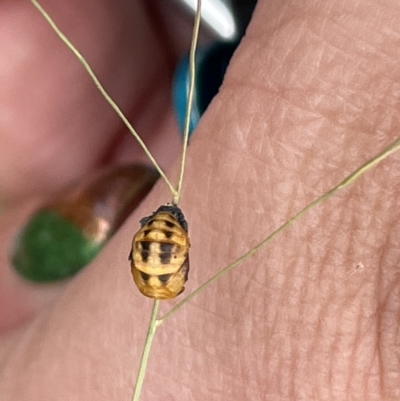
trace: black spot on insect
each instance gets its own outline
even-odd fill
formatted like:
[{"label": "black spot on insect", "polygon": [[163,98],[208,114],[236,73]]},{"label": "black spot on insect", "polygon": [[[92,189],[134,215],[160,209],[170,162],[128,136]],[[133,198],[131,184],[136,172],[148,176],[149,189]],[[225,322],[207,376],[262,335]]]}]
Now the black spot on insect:
[{"label": "black spot on insect", "polygon": [[165,243],[161,243],[160,246],[160,252],[159,256],[160,258],[160,262],[165,265],[170,263],[171,257],[171,253],[174,246],[173,244]]},{"label": "black spot on insect", "polygon": [[144,236],[146,237],[150,234],[151,230],[152,229],[146,229],[148,230],[144,230]]},{"label": "black spot on insect", "polygon": [[164,231],[165,236],[168,240],[169,239],[173,236],[173,232],[169,231]]},{"label": "black spot on insect", "polygon": [[171,274],[166,274],[162,275],[159,275],[158,278],[161,283],[166,284],[169,280],[171,276]]},{"label": "black spot on insect", "polygon": [[170,263],[171,258],[171,254],[169,253],[160,253],[160,256],[159,254],[161,264],[166,265]]},{"label": "black spot on insect", "polygon": [[140,252],[142,259],[142,260],[145,264],[148,260],[149,255],[150,251],[150,242],[146,241],[140,241],[139,243],[141,247],[141,252]]},{"label": "black spot on insect", "polygon": [[150,249],[150,242],[148,241],[140,241],[139,243],[141,246],[142,250],[147,251],[147,253]]},{"label": "black spot on insect", "polygon": [[176,225],[175,224],[169,221],[164,221],[165,225],[166,226],[170,228],[172,228]]},{"label": "black spot on insect", "polygon": [[132,261],[132,250],[131,250],[128,256],[128,261]]},{"label": "black spot on insect", "polygon": [[160,249],[161,253],[171,253],[174,246],[174,244],[166,243],[160,243]]},{"label": "black spot on insect", "polygon": [[143,263],[147,263],[149,254],[148,252],[141,252],[141,256]]},{"label": "black spot on insect", "polygon": [[141,271],[139,271],[139,273],[141,277],[144,281],[148,281],[148,280],[150,277],[150,275],[145,273]]}]

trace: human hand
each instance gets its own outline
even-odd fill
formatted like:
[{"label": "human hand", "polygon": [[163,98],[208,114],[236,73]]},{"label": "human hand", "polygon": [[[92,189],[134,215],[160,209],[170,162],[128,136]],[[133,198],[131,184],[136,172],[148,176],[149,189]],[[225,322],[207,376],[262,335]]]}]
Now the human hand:
[{"label": "human hand", "polygon": [[[398,399],[399,346],[398,213],[398,155],[392,156],[339,195],[314,210],[265,249],[201,294],[159,329],[152,353],[142,399],[176,399],[289,400]],[[260,1],[244,40],[233,59],[223,87],[202,120],[190,146],[187,172],[181,206],[188,220],[192,243],[190,280],[185,291],[189,292],[218,270],[248,250],[296,212],[324,192],[398,136],[397,108],[396,31],[400,17],[393,2],[344,2],[306,3]],[[2,339],[3,373],[0,390],[4,400],[27,399],[130,399],[133,373],[137,368],[151,304],[134,289],[126,257],[139,219],[170,199],[162,181],[90,266],[54,295],[52,300],[16,333]],[[166,312],[174,302],[164,302],[161,308]],[[177,165],[168,174],[175,178]],[[160,141],[165,133],[160,126]]]}]

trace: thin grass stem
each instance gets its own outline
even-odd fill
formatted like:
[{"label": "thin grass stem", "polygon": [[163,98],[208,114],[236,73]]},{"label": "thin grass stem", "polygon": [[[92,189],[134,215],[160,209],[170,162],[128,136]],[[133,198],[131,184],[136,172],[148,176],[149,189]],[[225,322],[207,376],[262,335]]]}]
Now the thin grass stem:
[{"label": "thin grass stem", "polygon": [[161,324],[176,312],[184,305],[208,287],[241,263],[249,258],[270,242],[279,234],[301,218],[309,211],[335,194],[339,191],[347,187],[360,177],[360,176],[385,159],[400,148],[400,137],[399,137],[383,150],[362,165],[350,174],[341,182],[336,186],[316,199],[305,207],[266,238],[249,251],[229,265],[221,270],[186,297],[162,317],[157,322],[157,326]]},{"label": "thin grass stem", "polygon": [[186,108],[185,122],[184,126],[183,145],[181,160],[180,176],[179,177],[176,193],[173,199],[173,204],[177,205],[181,195],[184,175],[189,134],[191,115],[196,77],[195,57],[198,39],[201,17],[201,10],[202,0],[198,0],[192,36],[189,63],[189,72],[190,76],[189,81],[189,85],[188,98]]},{"label": "thin grass stem", "polygon": [[154,300],[151,316],[146,337],[146,339],[136,379],[136,382],[133,395],[132,397],[132,401],[139,401],[144,380],[146,372],[147,365],[152,343],[154,338],[155,333],[158,326],[156,323],[156,321],[160,300]]},{"label": "thin grass stem", "polygon": [[176,197],[176,191],[175,189],[147,147],[139,135],[130,123],[121,110],[104,88],[88,63],[83,56],[58,27],[50,16],[36,0],[30,0],[31,2],[45,19],[57,35],[72,52],[83,66],[99,91],[121,119],[128,129],[138,142],[149,159],[167,185],[173,197]]}]

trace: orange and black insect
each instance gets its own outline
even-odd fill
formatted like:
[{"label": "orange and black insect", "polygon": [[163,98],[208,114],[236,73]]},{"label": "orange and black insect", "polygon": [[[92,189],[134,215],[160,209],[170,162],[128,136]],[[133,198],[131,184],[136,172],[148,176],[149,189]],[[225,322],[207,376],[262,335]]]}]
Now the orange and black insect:
[{"label": "orange and black insect", "polygon": [[189,257],[188,253],[190,245],[187,222],[180,208],[172,204],[168,204],[160,207],[151,215],[140,220],[141,229],[133,236],[132,249],[129,255],[133,278],[140,292],[145,296],[156,299],[169,299],[175,297],[184,291],[184,285],[188,278],[189,266]]}]

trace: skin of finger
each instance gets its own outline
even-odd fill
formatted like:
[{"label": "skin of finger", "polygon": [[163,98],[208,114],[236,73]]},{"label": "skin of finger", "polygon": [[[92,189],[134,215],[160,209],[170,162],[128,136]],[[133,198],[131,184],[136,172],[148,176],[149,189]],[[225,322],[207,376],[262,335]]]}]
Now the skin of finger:
[{"label": "skin of finger", "polygon": [[[399,314],[398,173],[399,157],[394,155],[345,191],[318,208],[263,250],[196,298],[158,329],[142,399],[245,400],[397,400],[399,395]],[[251,26],[228,71],[225,84],[204,117],[190,147],[185,187],[181,205],[188,219],[192,243],[189,292],[229,262],[242,254],[308,203],[333,186],[398,135],[398,72],[394,66],[399,52],[396,42],[399,16],[394,2],[321,2],[259,1]],[[140,296],[131,281],[127,259],[131,237],[139,219],[170,198],[162,182],[106,249],[102,255],[69,285],[53,307],[43,312],[27,329],[4,341],[13,352],[4,357],[0,390],[4,400],[27,399],[87,399],[114,400],[129,399],[152,303]],[[161,311],[167,311],[175,302],[164,302]]]},{"label": "skin of finger", "polygon": [[[0,66],[1,75],[0,116],[0,192],[2,201],[9,204],[40,194],[57,191],[101,162],[116,139],[116,134],[123,124],[100,95],[82,66],[54,33],[29,1],[6,1],[1,3],[0,44],[2,55]],[[164,52],[161,48],[142,3],[125,1],[109,2],[76,1],[66,4],[54,1],[43,1],[43,5],[59,26],[87,59],[103,84],[127,115],[137,117],[146,107],[155,89],[168,79],[169,70],[163,57]]]}]

